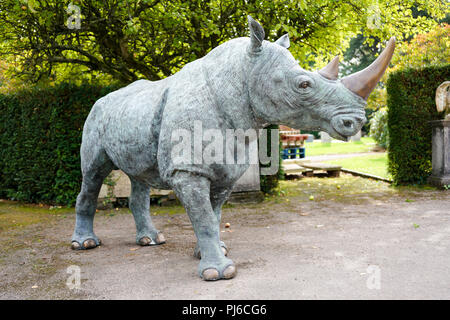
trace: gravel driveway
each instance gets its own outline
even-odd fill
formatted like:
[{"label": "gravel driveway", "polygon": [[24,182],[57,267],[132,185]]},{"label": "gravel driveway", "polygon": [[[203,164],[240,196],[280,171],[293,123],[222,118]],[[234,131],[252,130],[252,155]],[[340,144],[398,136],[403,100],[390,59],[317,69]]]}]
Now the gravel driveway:
[{"label": "gravel driveway", "polygon": [[[276,299],[450,299],[450,191],[406,190],[392,192],[387,185],[378,183],[378,191],[359,192],[349,189],[359,183],[367,184],[363,178],[346,177],[342,183],[342,195],[319,195],[325,179],[314,178],[300,182],[288,182],[294,187],[305,191],[288,192],[285,197],[273,197],[259,204],[226,207],[223,214],[223,224],[230,223],[231,229],[222,228],[223,239],[230,247],[230,257],[235,261],[238,271],[236,278],[227,281],[205,282],[199,279],[196,273],[197,260],[192,256],[195,239],[187,214],[159,214],[153,218],[158,228],[164,232],[168,243],[155,247],[139,247],[134,243],[135,229],[132,216],[126,209],[100,212],[95,219],[96,234],[102,239],[103,245],[97,249],[85,251],[70,251],[69,242],[75,217],[73,213],[56,217],[45,223],[38,223],[19,229],[12,229],[0,233],[0,299]],[[80,270],[81,281],[79,289],[69,289],[66,283],[74,270]],[[307,200],[312,187],[318,187],[315,201]]]}]

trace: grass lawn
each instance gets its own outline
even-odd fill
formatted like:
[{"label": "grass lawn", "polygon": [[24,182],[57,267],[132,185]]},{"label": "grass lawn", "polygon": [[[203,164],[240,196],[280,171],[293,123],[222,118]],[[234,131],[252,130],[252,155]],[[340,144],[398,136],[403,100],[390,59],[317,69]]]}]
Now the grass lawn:
[{"label": "grass lawn", "polygon": [[364,156],[360,156],[349,158],[333,160],[325,161],[323,162],[341,165],[343,168],[347,169],[366,173],[382,177],[389,179],[393,178],[388,174],[387,169],[387,153],[381,153],[377,154]]},{"label": "grass lawn", "polygon": [[305,149],[306,157],[311,156],[330,154],[358,153],[369,152],[376,145],[374,140],[369,137],[362,137],[361,141],[353,142],[334,142],[325,144],[319,141],[304,144]]}]

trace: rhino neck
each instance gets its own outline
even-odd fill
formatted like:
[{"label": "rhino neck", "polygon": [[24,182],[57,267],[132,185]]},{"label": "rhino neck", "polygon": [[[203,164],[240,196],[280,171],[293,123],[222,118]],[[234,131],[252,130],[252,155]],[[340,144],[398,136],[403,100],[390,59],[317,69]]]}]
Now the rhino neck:
[{"label": "rhino neck", "polygon": [[202,70],[211,93],[215,100],[215,105],[227,128],[242,129],[257,128],[259,125],[250,106],[247,77],[249,69],[248,57],[246,50],[248,43],[246,38],[238,38],[229,41],[216,48],[203,58]]}]

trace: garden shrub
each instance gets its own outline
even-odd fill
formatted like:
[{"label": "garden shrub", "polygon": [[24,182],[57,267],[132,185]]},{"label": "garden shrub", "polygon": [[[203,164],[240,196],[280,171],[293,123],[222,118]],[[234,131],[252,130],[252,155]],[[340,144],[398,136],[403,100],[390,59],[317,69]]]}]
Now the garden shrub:
[{"label": "garden shrub", "polygon": [[55,87],[45,88],[37,87],[0,95],[0,197],[31,202],[37,202],[73,205],[81,185],[80,157],[79,153],[83,124],[91,108],[97,99],[118,88],[118,86],[105,87],[89,85],[78,86],[67,84],[62,84]]},{"label": "garden shrub", "polygon": [[388,118],[388,113],[386,108],[383,108],[373,113],[372,117],[370,120],[370,129],[369,134],[376,142],[379,146],[385,149],[388,149],[389,143],[389,134],[387,122]]},{"label": "garden shrub", "polygon": [[425,183],[427,178],[431,174],[432,166],[431,162],[432,152],[432,129],[429,121],[442,119],[443,115],[437,112],[435,104],[435,93],[438,86],[443,82],[450,79],[450,65],[417,69],[409,69],[397,71],[391,74],[387,82],[389,146],[388,167],[395,183],[400,184],[408,184]]}]

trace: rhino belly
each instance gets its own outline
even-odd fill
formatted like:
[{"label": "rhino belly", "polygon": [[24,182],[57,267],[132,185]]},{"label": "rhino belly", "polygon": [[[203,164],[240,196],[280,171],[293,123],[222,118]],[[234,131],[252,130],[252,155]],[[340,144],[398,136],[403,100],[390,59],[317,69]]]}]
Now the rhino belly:
[{"label": "rhino belly", "polygon": [[102,104],[103,117],[99,127],[101,140],[103,147],[115,166],[131,176],[151,184],[161,184],[157,162],[158,142],[161,123],[160,118],[163,110],[168,89],[164,88],[161,83],[146,81],[131,85],[106,96]]}]

